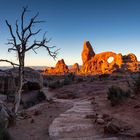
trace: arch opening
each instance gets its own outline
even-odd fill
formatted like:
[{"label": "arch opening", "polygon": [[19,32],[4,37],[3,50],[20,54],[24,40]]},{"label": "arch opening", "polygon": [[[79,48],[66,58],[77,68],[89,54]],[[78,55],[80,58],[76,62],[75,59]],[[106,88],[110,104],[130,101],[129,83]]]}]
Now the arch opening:
[{"label": "arch opening", "polygon": [[107,60],[108,63],[112,63],[114,61],[114,57],[110,56]]}]

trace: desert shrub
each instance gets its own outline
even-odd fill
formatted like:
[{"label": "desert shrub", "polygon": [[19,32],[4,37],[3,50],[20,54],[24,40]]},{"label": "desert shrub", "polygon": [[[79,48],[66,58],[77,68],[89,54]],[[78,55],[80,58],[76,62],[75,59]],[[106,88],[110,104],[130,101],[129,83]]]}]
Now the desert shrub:
[{"label": "desert shrub", "polygon": [[28,99],[24,100],[21,101],[21,103],[24,109],[30,108],[31,107],[42,102],[42,101],[46,100],[46,98],[45,94],[41,91],[37,91],[35,95],[36,96],[29,97]]},{"label": "desert shrub", "polygon": [[23,85],[22,89],[25,90],[31,91],[32,90],[39,90],[41,88],[39,84],[36,82],[31,82],[29,81]]},{"label": "desert shrub", "polygon": [[0,117],[0,140],[11,140],[11,137],[7,129],[6,128],[6,123],[4,119],[5,118]]},{"label": "desert shrub", "polygon": [[78,82],[83,82],[84,81],[83,77],[77,77],[76,80]]},{"label": "desert shrub", "polygon": [[54,89],[61,87],[62,85],[58,79],[57,81],[49,82],[48,85],[49,88]]},{"label": "desert shrub", "polygon": [[73,81],[75,78],[75,74],[74,73],[70,73],[67,75],[68,79]]},{"label": "desert shrub", "polygon": [[91,82],[99,80],[98,79],[98,77],[91,77],[89,80]]},{"label": "desert shrub", "polygon": [[102,80],[108,80],[110,78],[110,74],[101,74],[100,76],[99,74],[99,79]]},{"label": "desert shrub", "polygon": [[140,93],[140,72],[137,77],[133,80],[133,85],[132,89],[135,94],[136,94]]},{"label": "desert shrub", "polygon": [[46,100],[46,98],[45,94],[41,91],[40,90],[37,96],[38,101],[40,102],[44,100]]},{"label": "desert shrub", "polygon": [[68,73],[70,74],[66,75],[62,83],[61,82],[62,86],[64,85],[68,85],[72,83],[72,80],[73,82],[75,78],[75,74],[73,73]]},{"label": "desert shrub", "polygon": [[108,90],[107,95],[107,97],[110,101],[112,106],[114,106],[121,102],[125,99],[129,97],[130,95],[130,91],[125,91],[119,87],[115,86],[111,86]]},{"label": "desert shrub", "polygon": [[62,83],[62,85],[68,85],[72,82],[71,79],[70,79],[67,77],[66,76]]}]

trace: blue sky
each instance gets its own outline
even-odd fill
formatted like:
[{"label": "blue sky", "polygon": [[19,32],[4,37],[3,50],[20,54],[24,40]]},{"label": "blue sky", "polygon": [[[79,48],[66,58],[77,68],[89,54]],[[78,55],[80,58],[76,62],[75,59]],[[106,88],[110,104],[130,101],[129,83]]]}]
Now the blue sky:
[{"label": "blue sky", "polygon": [[[16,19],[20,18],[22,7],[28,5],[30,11],[27,15],[27,19],[35,14],[39,11],[39,19],[47,21],[39,26],[43,31],[47,31],[47,37],[53,39],[49,45],[54,45],[61,49],[58,55],[58,59],[64,58],[66,64],[70,65],[76,62],[82,65],[81,57],[81,53],[84,41],[86,40],[90,41],[92,45],[95,52],[97,53],[105,51],[113,51],[117,53],[127,54],[131,52],[135,54],[140,61],[140,1],[138,0],[0,0],[0,51],[0,57],[9,59],[16,62],[16,54],[8,53],[7,50],[9,46],[5,45],[9,37],[9,33],[7,27],[5,23],[5,19],[9,19],[8,20],[10,24],[14,25]],[[57,62],[50,58],[45,50],[43,49],[38,51],[38,54],[34,54],[33,52],[28,52],[26,59],[26,65],[42,65],[53,66]],[[37,37],[40,38],[43,32]],[[2,63],[1,65],[7,65]]]}]

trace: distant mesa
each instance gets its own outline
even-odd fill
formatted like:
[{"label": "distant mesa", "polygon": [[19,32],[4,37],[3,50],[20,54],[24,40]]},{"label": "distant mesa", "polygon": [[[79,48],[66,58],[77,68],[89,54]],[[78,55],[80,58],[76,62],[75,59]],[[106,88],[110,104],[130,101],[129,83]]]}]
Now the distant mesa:
[{"label": "distant mesa", "polygon": [[83,63],[81,67],[80,67],[78,63],[75,63],[72,67],[68,68],[63,59],[59,60],[56,65],[57,66],[45,69],[44,74],[66,74],[72,72],[72,73],[81,74],[107,74],[115,72],[122,72],[131,71],[133,72],[138,71],[138,64],[137,57],[133,54],[131,53],[127,55],[122,55],[121,53],[117,54],[113,52],[103,52],[96,54],[95,53],[89,41],[85,41],[83,47],[83,49],[81,55]]}]

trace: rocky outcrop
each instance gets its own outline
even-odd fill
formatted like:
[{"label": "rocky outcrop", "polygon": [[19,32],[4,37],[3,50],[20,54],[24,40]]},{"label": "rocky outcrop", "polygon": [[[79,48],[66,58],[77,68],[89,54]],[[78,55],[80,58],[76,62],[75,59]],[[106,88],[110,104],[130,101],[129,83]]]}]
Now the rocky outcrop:
[{"label": "rocky outcrop", "polygon": [[67,65],[65,64],[64,59],[62,59],[58,61],[56,65],[55,70],[56,73],[60,73],[65,74],[63,73],[68,73],[69,70]]},{"label": "rocky outcrop", "polygon": [[81,56],[82,54],[82,59],[84,65],[87,61],[88,61],[93,57],[95,56],[95,52],[94,52],[92,47],[89,41],[85,41],[84,43],[83,50]]},{"label": "rocky outcrop", "polygon": [[65,74],[69,72],[72,72],[78,74],[108,74],[114,72],[121,72],[130,71],[134,72],[139,70],[140,69],[140,65],[138,68],[138,64],[137,57],[133,54],[132,53],[123,56],[121,53],[117,54],[114,52],[104,52],[96,54],[95,53],[89,41],[85,41],[83,46],[83,50],[81,54],[83,63],[83,64],[79,69],[79,66],[76,62],[69,70],[63,59],[58,61],[55,67],[53,69],[53,67],[45,69],[44,73],[42,74]]},{"label": "rocky outcrop", "polygon": [[[81,73],[91,74],[95,74],[110,73],[117,69],[117,68],[121,68],[122,64],[122,56],[121,54],[117,54],[113,52],[105,52],[97,54],[84,64],[83,65],[81,69]],[[113,59],[113,61],[112,62],[108,62],[108,59],[112,57]]]},{"label": "rocky outcrop", "polygon": [[[11,69],[6,71],[1,71],[0,74],[0,93],[3,94],[14,94],[17,88],[19,82],[18,79],[18,68],[13,68],[15,69]],[[39,88],[43,87],[43,78],[40,73],[30,68],[25,68],[24,75],[25,73],[25,81],[29,82],[33,82],[38,83],[38,85],[41,87]]]},{"label": "rocky outcrop", "polygon": [[[82,73],[80,74],[97,74],[112,73],[112,72],[120,70],[121,71],[135,71],[137,70],[137,66],[138,62],[136,56],[133,54],[129,54],[124,56],[123,57],[121,53],[119,54],[117,54],[113,52],[104,52],[97,54],[93,53],[93,49],[91,49],[91,44],[90,46],[87,52],[89,53],[84,52],[85,48],[87,48],[89,47],[84,47],[86,46],[84,42],[84,45],[82,55],[83,65],[80,72]],[[90,50],[92,55],[88,55],[90,54],[89,52]]]},{"label": "rocky outcrop", "polygon": [[76,64],[72,65],[69,71],[73,73],[77,73],[75,74],[79,73],[80,70],[79,65],[78,63],[74,63]]},{"label": "rocky outcrop", "polygon": [[68,66],[66,65],[63,59],[62,59],[58,61],[55,67],[46,68],[43,73],[44,74],[65,74],[69,72]]},{"label": "rocky outcrop", "polygon": [[138,64],[137,58],[134,54],[130,53],[131,54],[125,55],[122,57],[123,61],[123,66],[124,70],[135,71],[137,70]]}]

